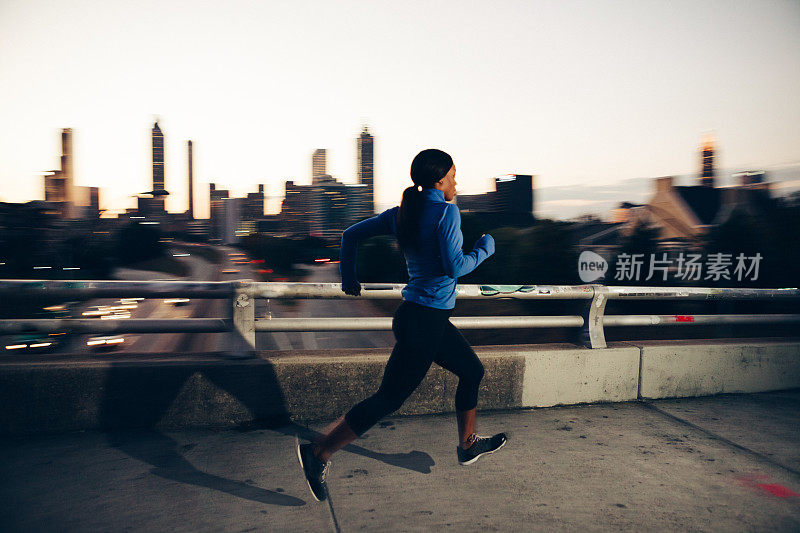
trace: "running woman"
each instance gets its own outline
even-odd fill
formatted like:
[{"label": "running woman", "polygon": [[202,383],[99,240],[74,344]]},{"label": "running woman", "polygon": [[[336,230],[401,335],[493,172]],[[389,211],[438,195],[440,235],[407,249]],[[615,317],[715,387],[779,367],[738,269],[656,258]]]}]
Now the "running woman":
[{"label": "running woman", "polygon": [[456,205],[447,203],[456,195],[455,167],[451,157],[442,150],[428,149],[419,153],[412,162],[410,173],[413,184],[403,192],[401,205],[350,227],[343,233],[340,258],[342,289],[347,295],[360,296],[361,287],[356,277],[356,254],[358,241],[378,235],[395,235],[404,253],[410,280],[402,292],[403,301],[394,314],[392,326],[396,342],[386,366],[380,387],[376,393],[356,405],[335,423],[332,429],[316,443],[297,444],[298,457],[313,495],[319,502],[327,497],[326,477],[331,455],[363,434],[382,418],[397,410],[419,385],[434,362],[457,375],[459,379],[455,400],[459,440],[456,457],[461,465],[470,465],[483,455],[492,453],[505,444],[506,436],[503,432],[490,437],[476,436],[475,425],[478,388],[484,373],[483,365],[461,333],[449,320],[455,306],[457,278],[467,274],[495,252],[494,238],[487,234],[483,235],[467,255],[462,252],[463,238],[460,225],[460,214]]}]

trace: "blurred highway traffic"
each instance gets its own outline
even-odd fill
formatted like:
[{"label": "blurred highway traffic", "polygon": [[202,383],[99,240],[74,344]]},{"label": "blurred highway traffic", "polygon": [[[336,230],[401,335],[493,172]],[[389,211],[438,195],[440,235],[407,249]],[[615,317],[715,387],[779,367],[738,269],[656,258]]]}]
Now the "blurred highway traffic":
[{"label": "blurred highway traffic", "polygon": [[[64,332],[49,335],[31,332],[25,335],[7,336],[1,341],[5,354],[69,354],[92,353],[96,354],[135,353],[165,354],[186,352],[201,353],[225,352],[231,342],[226,333],[192,333],[93,335],[69,335]],[[138,318],[163,319],[228,317],[230,302],[223,300],[193,299],[188,294],[183,298],[149,299],[140,298],[98,299],[81,302],[66,302],[43,309],[38,318],[95,318],[99,320]],[[219,262],[208,261],[208,254],[192,254],[193,244],[172,242],[171,255],[188,267],[189,275],[184,278],[149,271],[118,269],[114,278],[125,280],[185,280],[206,281],[261,280],[261,274],[272,272],[260,261],[254,261],[235,248],[217,246]],[[302,350],[390,347],[394,344],[393,333],[386,331],[350,332],[258,332],[256,336],[257,350]],[[283,301],[258,299],[255,306],[256,317],[310,317],[375,316],[381,314],[371,302],[364,300],[307,300]],[[307,267],[303,282],[339,282],[338,264],[323,259]]]}]

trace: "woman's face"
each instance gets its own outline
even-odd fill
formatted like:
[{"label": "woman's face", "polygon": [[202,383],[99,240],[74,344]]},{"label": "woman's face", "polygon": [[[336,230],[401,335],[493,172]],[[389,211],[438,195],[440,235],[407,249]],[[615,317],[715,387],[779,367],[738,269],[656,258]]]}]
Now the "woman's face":
[{"label": "woman's face", "polygon": [[456,182],[455,178],[456,170],[454,164],[446,175],[434,185],[436,189],[443,191],[446,201],[452,201],[456,194]]}]

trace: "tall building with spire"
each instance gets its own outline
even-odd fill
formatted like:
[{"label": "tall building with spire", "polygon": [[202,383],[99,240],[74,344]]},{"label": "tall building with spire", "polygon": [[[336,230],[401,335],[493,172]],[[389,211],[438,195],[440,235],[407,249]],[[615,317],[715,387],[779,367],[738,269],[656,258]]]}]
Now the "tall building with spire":
[{"label": "tall building with spire", "polygon": [[[164,157],[164,136],[156,120],[152,130],[152,181],[153,191],[165,190]],[[149,202],[152,207],[152,214],[159,214],[164,213],[164,196],[154,196],[153,201]]]},{"label": "tall building with spire", "polygon": [[64,128],[61,132],[61,147],[60,168],[56,170],[51,171],[51,174],[44,177],[45,183],[45,201],[53,203],[58,206],[58,215],[64,218],[74,218],[74,205],[75,201],[74,194],[74,183],[72,145],[72,128]]},{"label": "tall building with spire", "polygon": [[700,186],[715,188],[715,170],[714,166],[715,150],[715,145],[714,138],[710,135],[706,135],[703,140],[703,144],[701,150],[701,167]]},{"label": "tall building with spire", "polygon": [[363,207],[364,211],[363,216],[367,217],[374,215],[374,188],[373,184],[374,174],[374,137],[370,134],[367,126],[365,125],[357,141],[357,180],[358,184],[364,186],[363,195]]},{"label": "tall building with spire", "polygon": [[188,169],[188,211],[187,213],[190,220],[194,220],[193,195],[193,144],[191,140],[188,140],[187,145]]},{"label": "tall building with spire", "polygon": [[312,184],[315,185],[322,181],[321,178],[327,175],[326,166],[326,149],[316,149],[312,156]]}]

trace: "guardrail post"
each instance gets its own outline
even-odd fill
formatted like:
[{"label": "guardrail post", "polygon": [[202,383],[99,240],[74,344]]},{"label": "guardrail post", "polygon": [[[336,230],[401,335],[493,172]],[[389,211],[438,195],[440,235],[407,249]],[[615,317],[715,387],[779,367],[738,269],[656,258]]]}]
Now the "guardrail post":
[{"label": "guardrail post", "polygon": [[593,297],[584,307],[581,313],[584,323],[579,335],[579,343],[586,347],[596,349],[607,347],[604,334],[603,323],[603,318],[607,300],[608,288],[602,285],[593,285]]},{"label": "guardrail post", "polygon": [[250,358],[255,357],[256,353],[255,316],[255,301],[249,294],[250,292],[249,287],[250,283],[242,281],[237,283],[233,299],[232,312],[233,330],[231,333],[232,341],[232,345],[228,353],[231,357],[238,358]]}]

